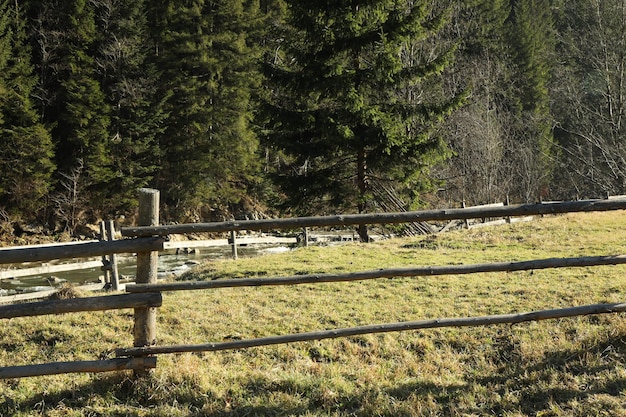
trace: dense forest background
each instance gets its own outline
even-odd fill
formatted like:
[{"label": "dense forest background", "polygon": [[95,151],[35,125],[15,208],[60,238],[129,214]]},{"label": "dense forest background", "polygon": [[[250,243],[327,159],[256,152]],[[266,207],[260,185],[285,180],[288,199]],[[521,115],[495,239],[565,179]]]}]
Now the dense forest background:
[{"label": "dense forest background", "polygon": [[35,223],[51,229],[73,231],[79,223],[134,213],[136,188],[151,186],[161,191],[165,221],[217,220],[279,214],[290,215],[413,209],[426,206],[492,203],[508,199],[514,202],[598,197],[626,193],[626,140],[624,123],[626,91],[626,0],[371,0],[365,1],[231,0],[0,0],[0,217],[6,222]]}]

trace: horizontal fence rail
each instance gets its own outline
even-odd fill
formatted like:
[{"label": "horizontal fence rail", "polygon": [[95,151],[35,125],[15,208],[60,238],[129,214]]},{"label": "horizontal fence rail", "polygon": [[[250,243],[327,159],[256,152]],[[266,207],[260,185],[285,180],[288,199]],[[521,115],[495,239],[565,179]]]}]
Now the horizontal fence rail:
[{"label": "horizontal fence rail", "polygon": [[8,264],[74,258],[85,258],[105,255],[117,253],[133,253],[141,251],[162,251],[165,239],[157,237],[152,237],[148,238],[118,240],[114,241],[90,242],[60,246],[58,245],[43,246],[0,251],[0,264]]},{"label": "horizontal fence rail", "polygon": [[121,236],[130,237],[163,236],[171,234],[183,234],[207,232],[222,232],[244,230],[292,229],[306,227],[343,226],[366,224],[390,224],[426,221],[443,221],[495,217],[508,217],[536,215],[558,214],[572,212],[581,212],[602,211],[626,209],[626,198],[617,200],[592,200],[490,207],[475,207],[455,209],[431,210],[391,213],[360,214],[279,219],[252,220],[153,226],[121,227]]},{"label": "horizontal fence rail", "polygon": [[116,350],[116,356],[120,357],[193,352],[204,352],[239,349],[295,342],[309,341],[369,334],[448,327],[459,327],[482,326],[501,324],[509,324],[586,315],[626,312],[626,303],[614,303],[612,304],[599,304],[576,307],[510,314],[472,317],[434,319],[406,322],[370,325],[349,328],[328,330],[244,340],[193,345],[151,346]]},{"label": "horizontal fence rail", "polygon": [[0,280],[10,278],[16,278],[35,275],[46,274],[86,269],[97,268],[101,268],[103,265],[102,261],[87,261],[89,262],[70,263],[54,265],[47,265],[24,269],[12,269],[0,271]]},{"label": "horizontal fence rail", "polygon": [[340,282],[385,278],[417,276],[456,275],[491,272],[510,272],[537,269],[576,267],[626,264],[626,255],[582,257],[570,258],[551,258],[540,260],[461,265],[413,267],[385,269],[339,274],[312,274],[284,277],[262,278],[247,278],[206,281],[189,281],[155,284],[129,284],[125,287],[127,292],[138,293],[158,291],[200,290],[205,289],[235,287],[269,286]]},{"label": "horizontal fence rail", "polygon": [[0,379],[28,377],[72,373],[95,373],[126,370],[139,370],[156,368],[157,361],[157,357],[147,357],[143,358],[117,358],[104,360],[60,362],[41,364],[15,366],[0,368]]},{"label": "horizontal fence rail", "polygon": [[162,305],[162,295],[156,292],[141,294],[125,294],[105,296],[43,301],[23,304],[13,304],[0,306],[0,319],[7,319],[12,318],[76,312],[91,311],[101,311],[113,309],[159,307]]}]

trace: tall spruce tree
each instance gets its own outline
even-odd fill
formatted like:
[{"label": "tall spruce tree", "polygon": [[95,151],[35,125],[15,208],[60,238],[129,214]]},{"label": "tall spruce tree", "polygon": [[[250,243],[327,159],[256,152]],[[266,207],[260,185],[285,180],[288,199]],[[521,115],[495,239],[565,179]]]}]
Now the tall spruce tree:
[{"label": "tall spruce tree", "polygon": [[514,0],[510,22],[510,38],[509,42],[514,70],[514,85],[511,97],[517,104],[519,145],[517,153],[521,154],[526,153],[527,157],[522,157],[518,165],[523,168],[517,182],[523,186],[522,192],[527,200],[545,195],[550,185],[554,163],[554,141],[552,127],[554,123],[551,115],[549,87],[554,59],[555,37],[550,0]]},{"label": "tall spruce tree", "polygon": [[49,132],[39,120],[31,99],[36,81],[31,63],[31,50],[27,42],[27,34],[25,28],[26,17],[18,2],[13,0],[0,1],[0,144],[0,203],[0,207],[31,220],[46,205],[43,199],[47,194],[51,185],[51,176],[54,166],[52,161],[53,151]]},{"label": "tall spruce tree", "polygon": [[127,211],[134,206],[136,190],[150,184],[157,169],[160,155],[157,140],[157,136],[164,131],[164,120],[166,116],[163,110],[164,98],[158,95],[159,72],[153,58],[153,48],[149,41],[145,5],[143,0],[94,0],[97,28],[99,35],[98,46],[95,50],[95,60],[98,76],[107,106],[111,109],[108,129],[107,152],[110,156],[111,177],[107,181],[103,193],[105,208],[109,211]]},{"label": "tall spruce tree", "polygon": [[252,128],[251,92],[259,82],[260,77],[254,61],[258,55],[248,39],[258,21],[258,5],[256,1],[234,0],[158,0],[149,2],[151,25],[155,30],[154,36],[158,67],[163,70],[161,83],[163,95],[168,97],[165,108],[168,113],[167,129],[159,138],[162,154],[158,183],[168,207],[177,215],[197,215],[202,205],[211,204],[214,208],[219,203],[237,202],[245,195],[248,176],[256,171],[257,153],[257,139]]},{"label": "tall spruce tree", "polygon": [[[282,55],[273,55],[267,66],[267,141],[274,149],[283,153],[285,164],[278,177],[292,207],[302,213],[330,209],[368,211],[372,181],[404,183],[412,190],[419,190],[424,173],[432,163],[446,154],[445,145],[433,132],[438,123],[462,101],[463,94],[445,98],[438,88],[437,77],[452,61],[452,49],[447,49],[430,56],[424,47],[445,23],[446,12],[434,13],[426,1],[405,1],[383,0],[364,2],[291,0]],[[359,233],[362,240],[369,240],[367,228],[361,226]]]},{"label": "tall spruce tree", "polygon": [[[70,175],[81,183],[71,185],[80,188],[84,200],[90,202],[90,208],[100,209],[105,208],[108,184],[115,175],[109,150],[110,107],[102,89],[95,57],[99,42],[99,35],[96,24],[95,3],[85,0],[60,0],[56,2],[32,1],[30,14],[34,23],[34,39],[40,82],[41,111],[45,121],[51,125],[60,182],[59,195],[65,195],[68,185],[63,179]],[[81,176],[74,175],[79,169]],[[71,219],[72,224],[77,220]]]}]

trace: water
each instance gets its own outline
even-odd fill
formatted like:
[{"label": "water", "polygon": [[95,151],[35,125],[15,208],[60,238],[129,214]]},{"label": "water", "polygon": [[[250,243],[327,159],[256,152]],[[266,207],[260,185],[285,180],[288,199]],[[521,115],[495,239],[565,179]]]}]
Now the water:
[{"label": "water", "polygon": [[[50,274],[39,275],[0,280],[0,295],[12,295],[18,293],[43,291],[52,289],[67,282],[77,286],[103,282],[104,274],[99,267],[80,270],[57,272]],[[195,254],[176,254],[175,250],[164,251],[159,254],[158,272],[160,277],[171,275],[179,275],[189,271],[197,264],[209,259],[226,259],[232,257],[231,246],[213,246],[204,248],[198,248],[199,252]],[[279,245],[252,244],[237,247],[238,257],[252,257],[274,252],[289,251],[287,247]],[[136,273],[136,257],[128,255],[117,255],[119,275],[122,281],[133,281]],[[26,267],[22,265],[14,265],[15,268]],[[40,265],[28,264],[29,268]],[[87,261],[85,258],[80,261]]]}]

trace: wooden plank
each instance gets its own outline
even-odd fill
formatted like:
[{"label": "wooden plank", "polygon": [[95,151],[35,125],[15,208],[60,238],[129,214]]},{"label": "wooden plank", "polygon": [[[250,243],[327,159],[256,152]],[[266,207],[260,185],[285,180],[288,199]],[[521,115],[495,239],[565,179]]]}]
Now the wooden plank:
[{"label": "wooden plank", "polygon": [[626,312],[626,303],[614,303],[612,304],[599,304],[576,307],[519,313],[473,317],[431,319],[416,321],[370,325],[348,328],[318,331],[261,338],[235,341],[190,345],[157,346],[138,348],[116,349],[116,356],[120,357],[193,352],[204,352],[239,349],[288,343],[344,337],[369,334],[449,327],[459,327],[482,326],[501,324],[508,324],[586,315]]},{"label": "wooden plank", "polygon": [[[215,239],[211,240],[194,240],[172,241],[164,242],[164,249],[197,248],[221,246],[226,246],[230,245],[228,239]],[[297,238],[293,237],[275,237],[271,236],[263,237],[247,237],[237,236],[237,241],[238,245],[253,244],[292,244],[297,243]]]},{"label": "wooden plank", "polygon": [[33,248],[18,248],[10,250],[0,251],[0,264],[8,264],[41,261],[48,261],[57,259],[80,258],[86,258],[104,255],[114,253],[135,253],[141,251],[152,250],[156,251],[163,250],[163,238],[153,237],[148,238],[132,239],[127,239],[108,242],[90,242],[78,244],[45,246]]},{"label": "wooden plank", "polygon": [[26,249],[47,247],[64,246],[78,245],[86,243],[90,243],[99,242],[98,240],[87,240],[83,241],[79,241],[57,242],[46,243],[40,244],[26,245],[14,246],[10,246],[0,247],[0,251],[12,250],[17,249]]},{"label": "wooden plank", "polygon": [[[53,289],[51,290],[40,291],[4,296],[0,296],[0,305],[5,304],[12,304],[21,302],[46,299],[58,292],[58,289]],[[74,287],[76,289],[80,291],[99,291],[103,289],[103,283],[96,283],[92,284],[87,284]],[[125,291],[126,284],[121,283],[119,289],[121,291]]]},{"label": "wooden plank", "polygon": [[0,319],[4,319],[22,317],[89,311],[100,311],[113,309],[159,307],[162,303],[162,297],[160,293],[135,294],[124,294],[105,296],[78,298],[62,300],[52,300],[21,304],[4,305],[0,307]]},{"label": "wooden plank", "polygon": [[498,202],[500,203],[494,203],[479,205],[466,207],[469,208],[486,208],[497,207],[501,207],[505,205],[503,202]]},{"label": "wooden plank", "polygon": [[523,271],[522,270],[593,266],[626,264],[626,255],[614,255],[610,256],[581,257],[573,258],[552,258],[537,260],[480,264],[435,266],[411,267],[374,270],[340,274],[314,274],[267,278],[248,278],[205,281],[186,281],[146,285],[130,284],[126,285],[126,291],[133,293],[160,291],[196,290],[217,288],[263,286],[307,284],[317,283],[355,281],[372,279],[417,276],[459,275],[478,273]]},{"label": "wooden plank", "polygon": [[[55,289],[40,291],[33,292],[20,294],[16,294],[7,296],[0,296],[0,305],[5,304],[10,304],[20,302],[38,300],[45,299],[55,294],[59,290]],[[98,286],[102,289],[102,283]]]},{"label": "wooden plank", "polygon": [[0,379],[28,377],[72,373],[94,373],[114,371],[143,369],[148,368],[155,368],[157,363],[157,357],[145,357],[141,358],[117,358],[104,360],[86,361],[74,361],[27,365],[6,367],[0,368]]},{"label": "wooden plank", "polygon": [[6,270],[0,271],[0,279],[17,278],[26,276],[50,274],[61,272],[95,268],[99,268],[103,265],[101,261],[90,261],[86,262],[81,262],[50,265],[46,265],[38,267]]},{"label": "wooden plank", "polygon": [[626,200],[602,200],[560,202],[545,204],[531,204],[478,208],[467,208],[415,211],[411,212],[360,214],[306,217],[286,219],[272,219],[203,223],[156,226],[149,226],[127,227],[121,229],[122,236],[132,237],[209,232],[225,232],[235,230],[246,230],[299,229],[305,227],[343,226],[365,224],[378,224],[385,223],[390,224],[426,221],[447,221],[457,219],[490,218],[553,214],[573,212],[582,212],[620,210],[626,209]]}]

